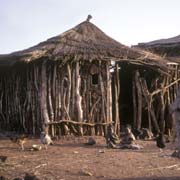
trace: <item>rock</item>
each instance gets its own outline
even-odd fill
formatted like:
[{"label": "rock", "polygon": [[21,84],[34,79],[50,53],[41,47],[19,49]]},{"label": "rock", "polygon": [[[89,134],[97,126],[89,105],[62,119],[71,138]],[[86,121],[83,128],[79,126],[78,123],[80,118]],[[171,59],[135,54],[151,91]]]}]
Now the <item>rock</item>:
[{"label": "rock", "polygon": [[91,137],[89,137],[87,143],[84,144],[87,145],[95,145],[96,143],[95,139]]},{"label": "rock", "polygon": [[43,148],[39,145],[34,145],[36,144],[32,145],[32,150],[35,151],[39,151]]},{"label": "rock", "polygon": [[76,151],[73,151],[74,154],[78,154],[80,152]]},{"label": "rock", "polygon": [[105,150],[100,150],[97,152],[101,153],[105,153]]}]

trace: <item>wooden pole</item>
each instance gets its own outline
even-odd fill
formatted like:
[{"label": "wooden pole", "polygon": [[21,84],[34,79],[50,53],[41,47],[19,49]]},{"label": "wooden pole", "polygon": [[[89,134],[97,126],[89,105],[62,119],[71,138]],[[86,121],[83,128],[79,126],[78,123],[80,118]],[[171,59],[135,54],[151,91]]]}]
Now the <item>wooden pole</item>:
[{"label": "wooden pole", "polygon": [[161,106],[160,117],[160,131],[164,133],[165,123],[164,114],[165,108],[164,97],[164,93],[162,93],[160,94],[160,98],[161,104],[160,102]]},{"label": "wooden pole", "polygon": [[[76,96],[76,102],[77,116],[77,120],[78,122],[82,122],[83,118],[83,113],[81,101],[82,101],[82,98],[80,94],[80,88],[81,78],[79,72],[80,71],[79,62],[76,62],[76,73],[75,78],[76,76],[75,80],[76,78],[76,86],[75,90]],[[80,135],[83,135],[83,131],[82,126],[79,126],[79,131]]]},{"label": "wooden pole", "polygon": [[114,76],[115,80],[114,78],[115,90],[115,132],[118,134],[120,134],[120,122],[119,107],[119,103],[120,87],[120,83],[119,72],[119,68],[118,64],[116,64],[115,69],[115,74]]},{"label": "wooden pole", "polygon": [[145,79],[142,79],[141,77],[141,82],[140,80],[142,88],[142,92],[144,95],[146,102],[148,106],[148,116],[149,128],[152,132],[152,126],[150,121],[152,120],[153,123],[156,131],[159,132],[160,132],[159,127],[157,122],[156,117],[153,106],[152,102],[152,98],[153,98],[150,94],[148,89],[147,86]]},{"label": "wooden pole", "polygon": [[47,103],[46,99],[47,95],[47,81],[46,76],[47,78],[46,71],[46,62],[45,60],[42,64],[41,77],[42,78],[41,81],[42,79],[41,84],[42,82],[41,87],[41,109],[42,113],[43,121],[45,124],[49,122],[49,119],[47,109]]},{"label": "wooden pole", "polygon": [[146,81],[144,78],[141,78],[140,82],[141,82],[142,91],[144,95],[148,108],[148,127],[151,132],[152,132],[151,117],[151,104],[150,106],[151,98],[149,97],[149,93]]},{"label": "wooden pole", "polygon": [[137,106],[136,95],[136,91],[135,80],[134,78],[132,82],[132,86],[133,100],[133,128],[136,129],[137,127]]},{"label": "wooden pole", "polygon": [[135,76],[135,80],[137,92],[137,98],[138,102],[137,113],[137,130],[140,130],[141,129],[142,117],[142,93],[141,86],[139,81],[140,77],[139,71],[137,70],[136,69]]},{"label": "wooden pole", "polygon": [[107,117],[107,122],[111,122],[112,120],[112,109],[111,108],[112,104],[112,100],[111,87],[110,70],[109,72],[109,63],[106,63],[106,68],[107,82],[107,98],[105,99],[107,99],[106,103],[107,103],[106,111]]}]

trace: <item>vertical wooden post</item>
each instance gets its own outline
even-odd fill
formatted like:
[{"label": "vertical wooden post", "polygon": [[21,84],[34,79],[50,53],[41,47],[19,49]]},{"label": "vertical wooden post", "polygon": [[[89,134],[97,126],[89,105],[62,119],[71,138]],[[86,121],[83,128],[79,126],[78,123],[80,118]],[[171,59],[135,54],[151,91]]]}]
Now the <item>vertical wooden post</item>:
[{"label": "vertical wooden post", "polygon": [[[178,78],[178,65],[175,65],[175,80],[179,79]],[[177,80],[175,87],[175,89],[176,93],[175,98],[177,97],[178,87],[178,82]]]},{"label": "vertical wooden post", "polygon": [[47,82],[46,67],[46,62],[45,60],[42,64],[41,75],[41,84],[42,82],[41,87],[41,109],[43,120],[45,124],[49,122],[49,119],[47,109],[47,100],[46,102],[47,94]]},{"label": "vertical wooden post", "polygon": [[145,80],[146,79],[141,78],[141,81],[140,81],[142,89],[142,94],[143,92],[148,108],[148,118],[149,128],[152,132],[152,126],[151,119],[153,123],[156,131],[159,133],[160,130],[159,129],[158,122],[157,124],[156,116],[154,111],[153,104],[152,105],[153,98],[150,94],[148,89],[147,84]]},{"label": "vertical wooden post", "polygon": [[177,108],[173,113],[172,115],[173,119],[175,122],[175,129],[177,137],[178,147],[178,153],[180,153],[180,112]]},{"label": "vertical wooden post", "polygon": [[[58,113],[59,109],[59,98],[56,98],[60,95],[58,94],[59,92],[57,89],[58,80],[57,79],[57,63],[54,63],[53,72],[49,72],[52,73],[52,79],[50,83],[51,83],[51,93],[50,91],[51,95],[52,107],[53,108],[52,117],[55,120],[57,120],[59,112]],[[52,133],[54,133],[54,127],[52,124],[51,128],[52,126]]]},{"label": "vertical wooden post", "polygon": [[136,89],[135,80],[133,77],[132,83],[132,87],[133,101],[133,128],[136,129],[137,127],[137,108],[136,93]]},{"label": "vertical wooden post", "polygon": [[53,109],[52,102],[51,89],[52,91],[51,86],[51,79],[52,81],[51,76],[51,72],[49,72],[48,83],[48,89],[47,87],[48,91],[48,103],[49,107],[48,105],[49,109],[49,116],[51,121],[55,120],[54,119],[54,113]]},{"label": "vertical wooden post", "polygon": [[106,64],[106,69],[107,83],[106,81],[107,85],[107,89],[106,87],[107,90],[106,95],[107,93],[107,97],[106,100],[107,98],[106,104],[107,102],[106,111],[107,118],[106,122],[110,122],[110,116],[109,103],[110,102],[109,95],[109,90],[110,92],[109,87],[109,81],[110,77],[109,72],[109,66],[110,65]]},{"label": "vertical wooden post", "polygon": [[146,81],[144,78],[141,78],[140,82],[141,82],[142,91],[144,95],[148,108],[148,127],[151,132],[152,132],[151,117],[151,104],[150,106],[151,102],[151,98],[150,98],[148,89]]},{"label": "vertical wooden post", "polygon": [[117,63],[115,67],[115,72],[113,73],[115,73],[114,77],[115,93],[115,131],[118,135],[120,132],[120,123],[119,108],[119,102],[120,88],[120,84],[119,71],[119,67]]},{"label": "vertical wooden post", "polygon": [[70,110],[70,106],[71,92],[71,69],[69,64],[67,62],[67,67],[68,81],[68,86],[67,95],[67,99],[66,106],[68,107],[66,107],[68,115]]},{"label": "vertical wooden post", "polygon": [[[77,120],[80,122],[82,122],[83,118],[83,112],[81,103],[82,99],[81,95],[80,94],[80,88],[81,78],[79,72],[80,68],[79,66],[79,62],[76,62],[76,76],[75,74],[76,78],[75,77],[76,81],[76,86],[75,90],[76,96],[76,100],[77,116]],[[79,127],[79,131],[80,135],[83,135],[83,130],[81,124]]]},{"label": "vertical wooden post", "polygon": [[111,86],[111,80],[109,67],[109,63],[107,63],[106,66],[107,83],[107,103],[106,110],[107,114],[106,112],[107,116],[107,122],[112,122],[112,101]]},{"label": "vertical wooden post", "polygon": [[[106,103],[105,97],[106,99],[105,95],[106,97],[105,93],[106,95],[104,85],[102,77],[102,75],[100,72],[99,76],[101,91],[101,97],[102,95],[101,102],[102,100],[101,105],[101,120],[102,118],[101,122],[106,122],[107,119],[106,116],[105,101]],[[105,135],[105,132],[104,133]]]},{"label": "vertical wooden post", "polygon": [[109,112],[110,110],[109,119],[111,123],[112,121],[112,88],[111,75],[110,68],[109,70],[109,84],[108,82],[109,88]]},{"label": "vertical wooden post", "polygon": [[72,87],[71,85],[72,90],[71,95],[72,99],[71,106],[71,114],[70,116],[73,120],[75,117],[75,97],[76,99],[75,94],[76,81],[75,76],[76,72],[74,68],[74,65],[72,68]]},{"label": "vertical wooden post", "polygon": [[139,81],[140,75],[138,70],[136,70],[135,75],[135,80],[137,91],[137,95],[138,99],[136,100],[138,100],[137,115],[137,129],[139,130],[141,129],[142,117],[142,93],[141,86]]}]

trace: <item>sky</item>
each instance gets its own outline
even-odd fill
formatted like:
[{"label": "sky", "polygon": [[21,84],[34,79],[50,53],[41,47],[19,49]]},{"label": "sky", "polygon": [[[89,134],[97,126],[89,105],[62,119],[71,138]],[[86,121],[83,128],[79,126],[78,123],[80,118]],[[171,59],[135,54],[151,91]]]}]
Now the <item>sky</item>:
[{"label": "sky", "polygon": [[108,35],[125,45],[131,46],[141,42],[146,42],[158,39],[167,38],[179,35],[180,33],[180,0],[0,0],[0,54],[5,54],[31,47],[54,36],[58,35],[82,22],[82,21],[86,20],[88,14],[91,14],[93,17],[91,21],[93,23]]}]

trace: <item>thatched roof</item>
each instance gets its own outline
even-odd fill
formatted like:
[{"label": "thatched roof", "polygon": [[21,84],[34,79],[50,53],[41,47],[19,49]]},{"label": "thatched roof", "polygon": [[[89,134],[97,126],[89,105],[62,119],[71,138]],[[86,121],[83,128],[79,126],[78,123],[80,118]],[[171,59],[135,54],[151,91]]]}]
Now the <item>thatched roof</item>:
[{"label": "thatched roof", "polygon": [[138,46],[148,47],[149,46],[160,46],[164,45],[168,46],[178,44],[180,44],[180,35],[170,38],[157,40],[145,43],[139,43]]},{"label": "thatched roof", "polygon": [[59,35],[49,39],[35,46],[25,50],[13,53],[6,55],[0,55],[0,66],[7,65],[12,65],[17,62],[31,62],[38,59],[43,57],[47,57],[51,60],[67,60],[71,59],[75,61],[78,60],[136,60],[140,63],[147,63],[158,64],[159,66],[164,65],[164,61],[161,57],[154,54],[126,46],[109,37],[95,25],[88,21],[84,21],[75,27]]},{"label": "thatched roof", "polygon": [[[145,43],[140,43],[136,46],[134,47],[138,47],[142,49],[150,51],[154,53],[160,54],[162,56],[170,57],[174,57],[176,58],[169,58],[172,60],[177,61],[178,58],[177,57],[180,57],[180,35],[170,38],[166,39],[163,39],[157,40]],[[178,59],[179,63],[180,61]]]}]

